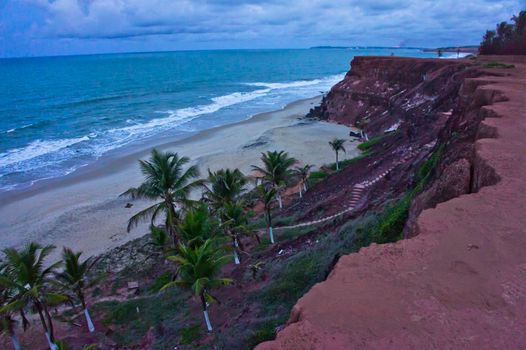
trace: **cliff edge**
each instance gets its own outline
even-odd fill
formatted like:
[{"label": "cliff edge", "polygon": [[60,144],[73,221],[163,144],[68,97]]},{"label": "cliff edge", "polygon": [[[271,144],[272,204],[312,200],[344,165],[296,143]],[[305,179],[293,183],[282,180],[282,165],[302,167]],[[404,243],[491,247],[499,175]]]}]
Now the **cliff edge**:
[{"label": "cliff edge", "polygon": [[[296,303],[286,327],[278,334],[276,340],[258,345],[257,350],[282,349],[511,349],[526,348],[526,161],[526,57],[488,57],[478,59],[480,75],[463,78],[460,94],[470,98],[472,104],[477,104],[477,115],[484,117],[477,126],[473,160],[469,166],[469,188],[466,193],[415,214],[411,238],[396,243],[370,246],[340,259],[326,280],[316,285]],[[383,70],[372,60],[363,59],[358,70],[353,71],[331,91],[333,98],[316,112],[321,117],[329,115],[327,119],[350,124],[364,121],[364,113],[373,112],[365,117],[371,131],[386,129],[393,121],[382,119],[383,110],[374,106],[390,105],[390,98],[367,97],[373,106],[363,106],[364,96],[353,96],[354,93],[366,94],[367,88],[359,89],[361,69],[380,76]],[[484,63],[492,60],[512,64],[514,68],[498,71],[484,68]],[[407,81],[407,87],[399,86],[400,92],[429,77],[418,74],[397,79]],[[388,65],[411,65],[411,60],[384,59]],[[431,61],[414,59],[412,65],[415,72]],[[362,110],[346,109],[353,98]],[[392,74],[404,74],[412,69],[389,69]]]}]

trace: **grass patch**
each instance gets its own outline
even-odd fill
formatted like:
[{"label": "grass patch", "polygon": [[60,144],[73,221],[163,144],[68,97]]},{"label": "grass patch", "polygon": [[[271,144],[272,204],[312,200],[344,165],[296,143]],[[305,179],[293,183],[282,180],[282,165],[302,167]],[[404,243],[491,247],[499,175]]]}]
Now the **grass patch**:
[{"label": "grass patch", "polygon": [[[360,155],[350,159],[340,160],[339,165],[340,171],[345,168],[356,163],[361,160],[371,155],[371,153],[369,152],[365,152],[361,154]],[[333,171],[336,171],[336,163],[332,163],[326,166],[326,167]]]},{"label": "grass patch", "polygon": [[246,341],[246,345],[247,349],[252,349],[262,342],[267,341],[274,340],[276,335],[275,332],[276,327],[286,322],[285,318],[268,321],[261,324]]},{"label": "grass patch", "polygon": [[392,205],[387,206],[379,218],[378,223],[372,232],[372,240],[377,243],[383,243],[394,242],[402,238],[403,230],[408,217],[412,199],[424,189],[428,182],[434,170],[440,161],[443,151],[443,145],[441,145],[432,155],[427,161],[423,163],[416,173],[417,181],[416,186],[412,189],[401,199]]},{"label": "grass patch", "polygon": [[[310,187],[320,182],[336,172],[336,163],[331,163],[323,166],[318,170],[311,172],[307,180],[309,187]],[[340,171],[347,167],[352,165],[365,158],[373,154],[369,150],[364,152],[360,155],[350,159],[340,160],[339,165]]]},{"label": "grass patch", "polygon": [[508,69],[516,67],[515,66],[511,64],[506,64],[494,61],[492,61],[488,63],[483,67],[490,68]]},{"label": "grass patch", "polygon": [[111,325],[124,326],[112,334],[112,338],[119,344],[130,345],[139,341],[146,333],[151,326],[155,327],[160,324],[165,320],[172,318],[180,312],[183,306],[182,300],[187,297],[187,293],[183,293],[179,290],[171,290],[148,297],[133,299],[121,302],[115,301],[102,302],[94,305],[94,311],[101,312],[105,314],[103,321],[105,325]]},{"label": "grass patch", "polygon": [[314,171],[310,173],[307,181],[308,181],[309,186],[312,186],[320,182],[324,179],[330,175],[329,172],[322,170],[317,170],[319,171]]},{"label": "grass patch", "polygon": [[386,135],[380,135],[362,143],[357,146],[358,149],[364,152],[370,152],[374,146],[378,144],[384,139]]},{"label": "grass patch", "polygon": [[186,345],[192,344],[194,342],[200,339],[201,333],[201,325],[198,324],[196,325],[184,328],[180,330],[181,338],[180,343]]},{"label": "grass patch", "polygon": [[306,226],[304,227],[300,227],[280,230],[274,232],[275,238],[276,238],[278,242],[284,241],[291,240],[308,233],[314,230],[316,228],[313,226]]},{"label": "grass patch", "polygon": [[152,292],[153,293],[159,292],[161,288],[172,280],[172,276],[173,274],[169,272],[164,272],[155,279],[148,287],[148,291]]}]

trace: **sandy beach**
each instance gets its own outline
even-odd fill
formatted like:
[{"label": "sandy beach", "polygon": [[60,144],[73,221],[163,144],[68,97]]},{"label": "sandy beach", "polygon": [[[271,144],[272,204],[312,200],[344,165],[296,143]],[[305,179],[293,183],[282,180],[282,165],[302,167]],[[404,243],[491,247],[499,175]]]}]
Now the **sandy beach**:
[{"label": "sandy beach", "polygon": [[[151,146],[138,151],[119,157],[107,157],[90,166],[68,176],[41,184],[23,192],[2,194],[0,198],[0,248],[18,247],[30,241],[83,250],[88,255],[96,255],[147,233],[147,224],[141,225],[127,234],[126,227],[128,218],[149,203],[135,201],[132,208],[124,208],[129,199],[118,197],[128,188],[140,184],[142,179],[136,160],[147,158]],[[335,137],[349,139],[349,127],[318,121],[302,119],[309,109],[320,103],[320,96],[292,103],[280,110],[259,114],[245,121],[208,130],[180,141],[155,146],[161,150],[170,150],[191,158],[192,162],[198,165],[202,176],[206,175],[207,169],[238,168],[246,174],[250,174],[250,165],[259,163],[261,152],[269,150],[285,150],[304,164],[313,164],[317,166],[334,161],[334,154],[327,142]],[[342,159],[355,157],[359,152],[353,143],[348,142]]]}]

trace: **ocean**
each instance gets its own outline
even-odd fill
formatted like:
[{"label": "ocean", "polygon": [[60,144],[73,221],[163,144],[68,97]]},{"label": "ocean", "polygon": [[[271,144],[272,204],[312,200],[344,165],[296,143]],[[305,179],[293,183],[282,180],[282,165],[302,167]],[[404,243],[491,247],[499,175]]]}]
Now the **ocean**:
[{"label": "ocean", "polygon": [[278,109],[293,101],[319,95],[327,91],[344,76],[353,57],[359,55],[390,55],[420,57],[435,57],[434,53],[411,49],[296,49],[292,50],[246,50],[190,51],[34,58],[0,59],[0,192],[26,188],[38,181],[63,176],[95,162],[101,157],[155,144],[159,140],[177,140],[210,128],[247,119],[258,113]]}]

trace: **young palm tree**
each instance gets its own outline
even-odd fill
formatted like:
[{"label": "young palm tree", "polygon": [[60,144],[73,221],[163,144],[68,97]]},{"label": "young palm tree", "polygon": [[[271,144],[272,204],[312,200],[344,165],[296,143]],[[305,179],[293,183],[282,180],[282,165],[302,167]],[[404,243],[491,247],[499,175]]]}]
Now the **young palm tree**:
[{"label": "young palm tree", "polygon": [[191,248],[202,245],[207,239],[217,238],[220,231],[219,223],[217,219],[210,215],[209,208],[205,203],[202,203],[198,206],[188,211],[183,219],[178,226],[178,231],[183,242]]},{"label": "young palm tree", "polygon": [[275,243],[274,240],[272,224],[272,215],[271,217],[272,201],[275,199],[277,190],[275,188],[262,185],[257,187],[260,199],[264,205],[265,215],[265,219],[267,224],[267,228],[269,235],[270,241],[273,245]]},{"label": "young palm tree", "polygon": [[176,234],[176,227],[179,217],[177,206],[187,206],[190,202],[188,197],[191,190],[202,185],[202,180],[194,180],[199,174],[197,167],[192,166],[183,171],[183,166],[189,162],[189,158],[185,157],[179,157],[178,153],[166,152],[160,152],[153,148],[150,160],[140,160],[140,168],[145,177],[145,181],[137,188],[131,188],[123,194],[135,198],[142,198],[161,201],[141,211],[130,218],[128,225],[128,231],[142,220],[151,219],[152,225],[160,213],[165,214],[165,226],[175,245],[177,239]]},{"label": "young palm tree", "polygon": [[276,196],[281,210],[283,206],[282,201],[279,191],[280,188],[285,185],[292,174],[291,167],[296,163],[296,159],[288,156],[288,153],[284,151],[269,151],[266,153],[262,153],[261,159],[263,162],[263,167],[256,166],[252,166],[253,169],[263,174],[264,174],[264,179],[273,185],[277,192]]},{"label": "young palm tree", "polygon": [[208,171],[209,175],[207,181],[210,185],[206,187],[206,190],[204,196],[211,204],[214,210],[218,210],[220,208],[226,203],[235,201],[245,190],[245,188],[247,181],[244,175],[237,169],[232,170],[230,169],[222,169],[215,172]]},{"label": "young palm tree", "polygon": [[218,248],[217,243],[209,239],[201,245],[195,247],[191,247],[182,243],[178,244],[178,255],[167,258],[177,263],[178,267],[177,279],[164,285],[161,290],[177,286],[191,290],[201,301],[204,317],[208,331],[213,330],[208,313],[208,303],[219,301],[210,293],[212,289],[232,283],[232,279],[223,278],[219,277],[222,267],[232,258],[228,255],[225,255],[222,248]]},{"label": "young palm tree", "polygon": [[296,175],[299,179],[299,194],[300,198],[302,198],[303,192],[307,190],[307,181],[310,173],[310,169],[314,166],[307,164],[302,167],[296,167],[294,171]]},{"label": "young palm tree", "polygon": [[251,230],[248,223],[249,219],[244,207],[240,202],[227,202],[224,206],[221,212],[221,218],[225,232],[228,236],[232,238],[232,242],[234,254],[234,260],[235,264],[240,264],[240,250],[243,250],[240,240],[240,236],[250,234]]},{"label": "young palm tree", "polygon": [[68,248],[64,248],[63,251],[62,256],[64,267],[63,271],[56,273],[56,278],[59,285],[65,290],[74,294],[74,296],[69,299],[79,301],[82,307],[86,320],[89,331],[94,333],[95,329],[85,299],[84,289],[94,285],[97,281],[96,279],[90,280],[88,276],[90,271],[98,261],[98,258],[89,257],[81,263],[80,258],[82,252],[75,252]]},{"label": "young palm tree", "polygon": [[[20,350],[20,344],[16,335],[14,327],[16,322],[13,317],[13,312],[9,310],[2,311],[0,308],[0,334],[4,333],[6,335],[10,337],[13,344],[14,350]],[[12,296],[12,291],[8,288],[0,287],[0,307],[2,308],[9,303]]]},{"label": "young palm tree", "polygon": [[38,314],[48,342],[49,346],[51,350],[56,350],[52,318],[49,312],[49,307],[67,301],[66,296],[50,292],[51,277],[61,262],[55,263],[44,269],[44,260],[55,247],[50,245],[42,247],[36,243],[30,243],[20,251],[10,248],[4,250],[5,258],[5,275],[0,277],[0,286],[13,290],[13,294],[9,303],[2,308],[2,312],[18,310],[22,309],[26,306],[32,307]]},{"label": "young palm tree", "polygon": [[150,225],[150,230],[151,244],[158,248],[164,254],[166,254],[169,250],[169,242],[170,238],[164,229],[165,228],[158,227],[154,225]]},{"label": "young palm tree", "polygon": [[332,148],[335,152],[336,156],[336,170],[339,170],[339,151],[343,151],[345,153],[346,151],[344,147],[345,140],[343,139],[335,138],[331,141],[329,141],[329,143]]}]

